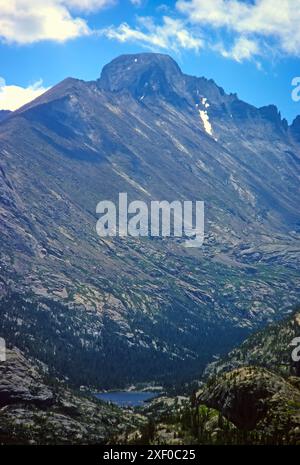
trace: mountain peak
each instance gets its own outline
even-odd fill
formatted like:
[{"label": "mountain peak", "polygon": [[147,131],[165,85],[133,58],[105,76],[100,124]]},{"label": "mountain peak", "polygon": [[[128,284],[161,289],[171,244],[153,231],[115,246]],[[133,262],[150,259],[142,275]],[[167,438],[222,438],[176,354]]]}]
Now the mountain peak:
[{"label": "mountain peak", "polygon": [[111,92],[118,92],[126,90],[138,96],[161,93],[167,94],[176,89],[184,79],[183,74],[178,65],[170,56],[164,54],[148,53],[123,55],[115,59],[103,68],[100,79],[98,81],[99,86]]},{"label": "mountain peak", "polygon": [[290,126],[291,132],[296,141],[300,142],[300,115],[298,115],[294,120],[292,123],[291,128]]}]

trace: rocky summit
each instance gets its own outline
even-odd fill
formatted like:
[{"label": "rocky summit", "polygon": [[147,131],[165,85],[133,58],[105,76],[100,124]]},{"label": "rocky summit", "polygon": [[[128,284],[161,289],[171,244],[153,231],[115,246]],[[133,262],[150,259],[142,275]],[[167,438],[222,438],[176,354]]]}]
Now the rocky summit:
[{"label": "rocky summit", "polygon": [[[241,101],[236,94],[227,95],[213,80],[185,75],[171,57],[148,53],[122,56],[105,66],[99,79],[89,82],[68,78],[29,104],[1,119],[0,128],[0,201],[1,221],[0,334],[8,342],[46,365],[52,375],[66,376],[75,385],[115,387],[134,381],[161,380],[199,375],[216,354],[224,354],[253,331],[287,314],[299,300],[300,291],[299,268],[299,186],[300,162],[299,119],[289,126],[274,105],[258,108]],[[205,238],[203,247],[196,249],[185,248],[180,240],[173,238],[99,238],[96,233],[96,204],[102,200],[117,201],[119,192],[127,192],[129,200],[203,200],[205,204]]]}]

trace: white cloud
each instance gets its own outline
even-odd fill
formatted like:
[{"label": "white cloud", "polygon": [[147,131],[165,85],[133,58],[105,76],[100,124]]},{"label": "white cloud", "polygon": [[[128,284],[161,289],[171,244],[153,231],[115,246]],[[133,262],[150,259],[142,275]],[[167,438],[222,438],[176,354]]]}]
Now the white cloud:
[{"label": "white cloud", "polygon": [[[111,6],[115,4],[117,0],[63,0],[60,2],[69,7],[79,11],[87,12],[91,12],[98,11],[109,6]],[[140,0],[135,0],[136,2],[140,2]]]},{"label": "white cloud", "polygon": [[26,88],[20,86],[12,85],[7,85],[4,79],[0,77],[0,110],[9,110],[13,111],[28,103],[36,98],[45,92],[48,89],[42,86],[42,81],[38,81],[34,84],[29,86]]},{"label": "white cloud", "polygon": [[183,13],[191,24],[197,24],[201,26],[209,26],[215,29],[224,29],[233,33],[237,41],[237,47],[233,55],[235,54],[238,60],[244,59],[248,59],[253,55],[260,53],[265,40],[267,40],[280,52],[291,55],[300,56],[300,0],[256,0],[250,4],[240,0],[212,0],[208,1],[196,0],[178,0],[176,4],[178,12]]},{"label": "white cloud", "polygon": [[[210,0],[176,0],[176,11],[169,3],[165,4],[161,1],[156,10],[159,15],[165,14],[161,19],[143,17],[138,19],[137,25],[130,25],[124,22],[119,25],[106,28],[100,32],[110,38],[123,42],[137,42],[148,48],[178,51],[185,49],[197,51],[205,46],[239,62],[252,59],[262,55],[269,57],[278,54],[300,56],[300,0]],[[117,0],[0,0],[0,41],[8,43],[29,44],[44,40],[63,42],[77,37],[90,35],[96,32],[89,27],[87,15],[121,2]],[[129,0],[134,6],[144,6],[143,0]]]},{"label": "white cloud", "polygon": [[153,18],[149,17],[142,17],[138,18],[139,27],[133,28],[126,23],[123,23],[117,27],[112,26],[103,30],[102,34],[111,39],[115,39],[121,42],[138,42],[147,47],[153,49],[158,48],[177,51],[181,49],[188,49],[197,51],[203,47],[203,42],[200,37],[193,35],[193,33],[184,27],[184,23],[180,20],[164,16],[162,20],[162,25],[158,25],[154,23]]},{"label": "white cloud", "polygon": [[96,11],[115,2],[111,0],[7,0],[0,0],[0,40],[9,43],[28,44],[43,40],[49,40],[61,42],[81,36],[88,35],[92,33],[85,19],[78,17],[72,15],[72,11],[81,11],[85,12]]},{"label": "white cloud", "polygon": [[251,40],[246,37],[240,36],[242,37],[237,38],[233,45],[231,49],[227,50],[222,46],[220,46],[220,51],[223,56],[227,58],[231,58],[236,61],[240,62],[251,59],[255,55],[259,55],[260,53],[259,45],[253,40]]}]

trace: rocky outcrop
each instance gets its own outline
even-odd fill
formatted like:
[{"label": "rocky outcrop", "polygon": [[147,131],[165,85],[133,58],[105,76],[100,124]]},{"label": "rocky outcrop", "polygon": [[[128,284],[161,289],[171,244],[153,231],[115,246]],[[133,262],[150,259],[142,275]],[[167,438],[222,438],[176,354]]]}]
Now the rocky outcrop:
[{"label": "rocky outcrop", "polygon": [[218,410],[238,427],[243,430],[253,430],[262,435],[265,441],[272,441],[300,443],[300,392],[296,385],[281,377],[262,368],[254,367],[245,367],[226,373],[210,381],[198,394],[197,401]]},{"label": "rocky outcrop", "polygon": [[54,401],[54,397],[53,393],[44,383],[41,376],[32,365],[18,349],[11,350],[7,349],[6,352],[6,362],[0,363],[0,407],[11,404],[23,403],[28,404],[33,404],[42,407],[50,406]]},{"label": "rocky outcrop", "polygon": [[28,404],[31,403],[42,407],[51,405],[54,401],[54,397],[52,392],[43,382],[42,378],[35,368],[32,365],[18,349],[11,350],[7,349],[6,352],[6,362],[0,363],[0,407],[10,404],[24,403]]},{"label": "rocky outcrop", "polygon": [[104,443],[112,436],[136,427],[144,421],[142,416],[136,416],[103,403],[90,396],[74,392],[63,383],[53,379],[50,384],[44,376],[41,366],[32,360],[28,360],[22,352],[15,348],[7,350],[7,360],[0,363],[0,444],[59,444]]}]

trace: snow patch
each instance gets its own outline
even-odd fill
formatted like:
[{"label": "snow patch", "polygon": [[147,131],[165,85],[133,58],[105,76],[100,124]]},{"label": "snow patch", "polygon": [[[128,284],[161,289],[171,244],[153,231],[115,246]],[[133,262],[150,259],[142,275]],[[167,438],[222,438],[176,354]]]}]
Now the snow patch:
[{"label": "snow patch", "polygon": [[[203,109],[201,111],[199,108],[199,104],[196,104],[196,108],[198,109],[199,113],[201,119],[205,130],[209,135],[213,137],[213,131],[212,126],[209,120],[209,117],[207,109],[211,106],[210,105],[206,97],[202,97],[200,103],[201,104]],[[214,138],[215,141],[218,141],[216,140],[218,139]]]},{"label": "snow patch", "polygon": [[203,97],[201,101],[202,105],[206,108],[209,108],[210,104],[207,102],[207,98]]},{"label": "snow patch", "polygon": [[199,114],[201,119],[202,120],[205,131],[211,136],[213,136],[212,126],[209,120],[209,117],[207,111],[201,110],[199,110]]}]

